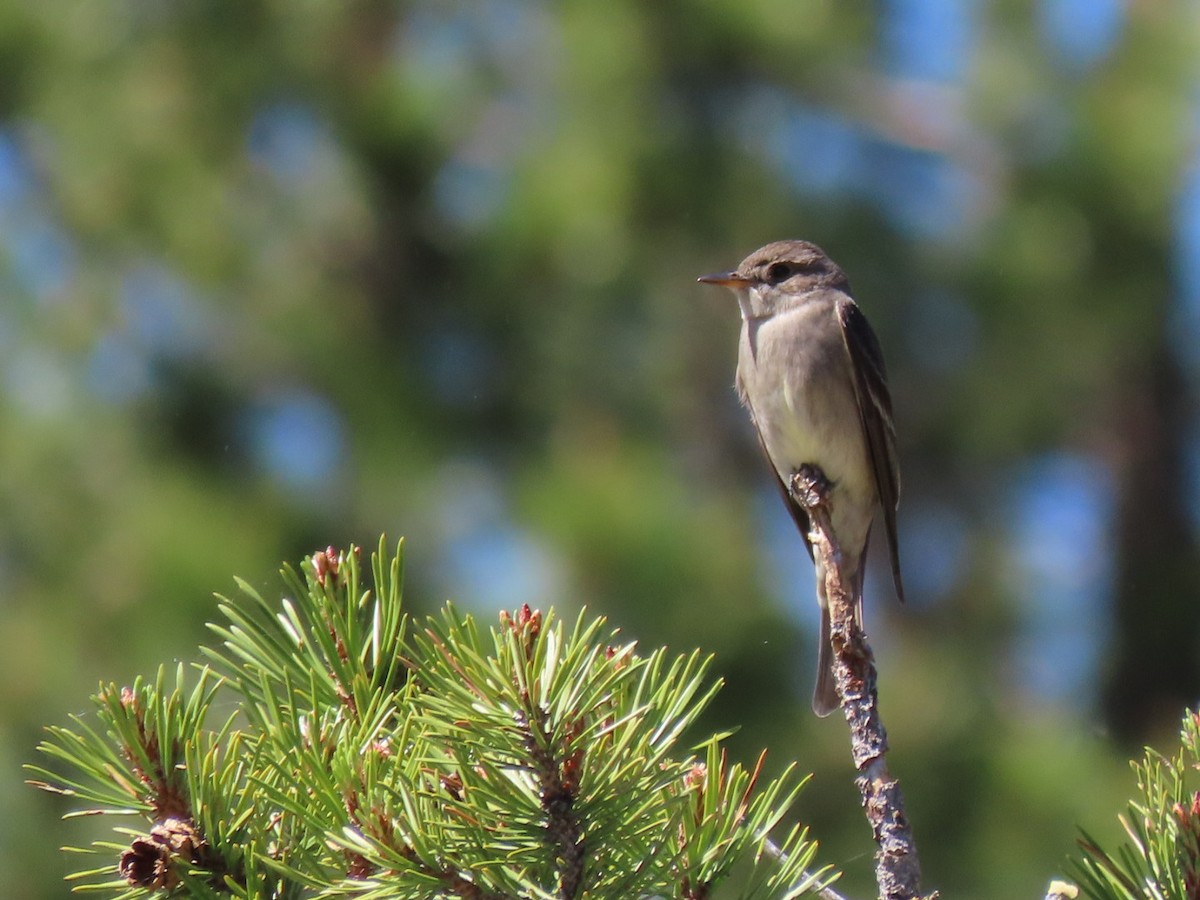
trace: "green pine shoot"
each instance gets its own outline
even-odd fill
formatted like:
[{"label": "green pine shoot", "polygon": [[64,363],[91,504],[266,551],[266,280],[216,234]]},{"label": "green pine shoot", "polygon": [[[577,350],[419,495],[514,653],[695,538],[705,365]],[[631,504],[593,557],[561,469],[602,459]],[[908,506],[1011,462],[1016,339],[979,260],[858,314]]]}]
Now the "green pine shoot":
[{"label": "green pine shoot", "polygon": [[1143,760],[1131,762],[1140,796],[1129,804],[1128,813],[1119,818],[1129,840],[1113,851],[1107,851],[1085,832],[1079,843],[1085,855],[1072,862],[1076,875],[1087,896],[1107,900],[1198,900],[1200,894],[1200,723],[1199,714],[1187,712],[1182,722],[1180,751],[1169,758],[1147,747]]},{"label": "green pine shoot", "polygon": [[800,827],[791,827],[768,855],[768,840],[803,787],[792,768],[775,781],[728,761],[717,735],[689,753],[685,736],[720,685],[707,678],[709,660],[695,653],[676,657],[661,649],[643,656],[594,617],[568,622],[522,607],[488,628],[451,606],[426,621],[411,620],[401,609],[402,546],[391,555],[382,541],[366,579],[358,550],[320,552],[282,573],[289,595],[279,603],[269,602],[243,581],[233,598],[221,598],[217,646],[203,650],[208,663],[122,688],[106,684],[94,698],[94,714],[50,731],[39,749],[49,760],[34,784],[82,803],[75,815],[113,815],[127,824],[113,828],[117,839],[75,849],[89,864],[71,876],[76,888],[112,897],[363,898],[708,898],[722,884],[722,896],[789,898],[817,891],[837,877],[829,868],[813,869],[815,846]]}]

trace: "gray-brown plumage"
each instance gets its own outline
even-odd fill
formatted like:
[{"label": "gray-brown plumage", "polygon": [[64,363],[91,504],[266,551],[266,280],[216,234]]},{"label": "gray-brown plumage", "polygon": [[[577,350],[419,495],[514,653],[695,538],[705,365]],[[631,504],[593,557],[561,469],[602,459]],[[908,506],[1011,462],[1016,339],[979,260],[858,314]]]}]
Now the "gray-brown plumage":
[{"label": "gray-brown plumage", "polygon": [[[860,626],[863,570],[875,509],[881,509],[897,596],[903,600],[895,521],[900,485],[890,398],[880,345],[868,322],[851,297],[848,280],[840,268],[815,244],[792,240],[772,243],[752,253],[733,271],[700,277],[701,282],[726,286],[736,294],[743,320],[736,379],[737,394],[751,416],[782,496],[812,555],[808,540],[808,515],[787,490],[792,476],[803,464],[817,465],[831,482],[830,505],[832,526],[853,581]],[[832,671],[829,615],[824,590],[824,574],[817,559],[817,584],[821,613],[818,676],[812,707],[818,715],[827,715],[839,706]]]}]

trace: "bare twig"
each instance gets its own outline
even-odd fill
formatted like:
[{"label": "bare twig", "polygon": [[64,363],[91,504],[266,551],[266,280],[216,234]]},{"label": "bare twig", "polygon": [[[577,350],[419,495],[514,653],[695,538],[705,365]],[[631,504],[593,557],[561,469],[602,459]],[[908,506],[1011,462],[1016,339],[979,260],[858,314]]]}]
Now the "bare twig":
[{"label": "bare twig", "polygon": [[915,843],[905,811],[898,781],[889,774],[885,757],[888,747],[886,733],[879,715],[873,654],[855,615],[856,599],[849,587],[855,583],[852,574],[843,571],[843,559],[830,523],[828,500],[829,483],[818,466],[805,465],[793,477],[788,489],[809,515],[811,544],[815,557],[821,562],[825,577],[824,591],[829,606],[835,679],[842,708],[850,728],[853,760],[859,775],[855,780],[878,848],[876,855],[876,880],[882,900],[920,900],[920,870]]},{"label": "bare twig", "polygon": [[1054,880],[1049,885],[1044,900],[1076,900],[1080,895],[1079,888],[1071,883],[1060,880]]},{"label": "bare twig", "polygon": [[[771,840],[767,839],[764,845],[764,849],[768,856],[780,862],[786,862],[788,855]],[[827,886],[818,890],[816,895],[822,900],[849,900],[830,886]],[[810,877],[807,871],[803,873],[805,877]]]}]

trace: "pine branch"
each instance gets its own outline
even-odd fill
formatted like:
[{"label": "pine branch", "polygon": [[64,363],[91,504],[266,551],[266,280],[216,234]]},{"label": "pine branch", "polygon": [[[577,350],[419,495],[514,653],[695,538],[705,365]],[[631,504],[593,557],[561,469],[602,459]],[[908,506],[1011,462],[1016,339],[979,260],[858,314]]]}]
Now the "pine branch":
[{"label": "pine branch", "polygon": [[915,842],[904,808],[899,782],[891,776],[886,763],[887,738],[878,709],[876,674],[871,647],[855,618],[856,598],[847,586],[855,583],[851,574],[843,570],[843,558],[831,525],[828,504],[829,482],[818,467],[806,465],[792,477],[789,492],[808,513],[811,527],[809,537],[814,554],[820,559],[825,576],[825,595],[829,606],[836,686],[842,709],[850,728],[852,757],[859,774],[855,781],[876,843],[876,883],[884,900],[918,900],[920,893],[920,869]]},{"label": "pine branch", "polygon": [[289,594],[276,605],[240,581],[238,595],[219,600],[224,622],[212,627],[221,644],[202,649],[210,664],[176,672],[126,689],[109,684],[94,697],[94,716],[51,731],[40,748],[50,761],[33,784],[89,803],[80,813],[130,817],[140,827],[115,829],[123,842],[99,842],[82,851],[108,860],[71,876],[82,888],[120,898],[163,896],[263,898],[356,897],[377,900],[660,897],[706,898],[740,866],[749,872],[741,898],[790,898],[824,891],[837,873],[814,865],[816,846],[801,827],[786,830],[773,857],[767,844],[804,784],[790,767],[777,780],[730,762],[717,736],[704,743],[699,757],[680,752],[681,741],[720,686],[707,678],[709,661],[696,653],[675,657],[660,649],[646,656],[582,613],[572,626],[523,606],[488,629],[448,605],[439,616],[414,624],[400,608],[401,556],[382,545],[365,573],[358,552],[321,551],[282,575]]},{"label": "pine branch", "polygon": [[1127,814],[1119,817],[1128,839],[1112,853],[1084,832],[1078,843],[1084,854],[1070,863],[1087,896],[1105,900],[1141,900],[1147,896],[1167,900],[1200,900],[1200,725],[1200,715],[1189,711],[1184,714],[1180,735],[1180,750],[1170,758],[1147,747],[1143,759],[1131,763],[1140,796],[1130,802]]}]

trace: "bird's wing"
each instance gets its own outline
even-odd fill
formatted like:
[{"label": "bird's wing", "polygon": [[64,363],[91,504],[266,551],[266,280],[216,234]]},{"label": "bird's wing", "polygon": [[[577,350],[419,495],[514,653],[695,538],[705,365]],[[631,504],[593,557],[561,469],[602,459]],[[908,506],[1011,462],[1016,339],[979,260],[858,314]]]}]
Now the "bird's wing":
[{"label": "bird's wing", "polygon": [[898,598],[903,602],[904,594],[900,570],[896,526],[896,513],[901,489],[891,400],[886,381],[886,372],[880,345],[865,316],[853,301],[847,298],[837,301],[837,311],[844,341],[850,360],[860,420],[882,510],[890,555],[893,577]]}]

